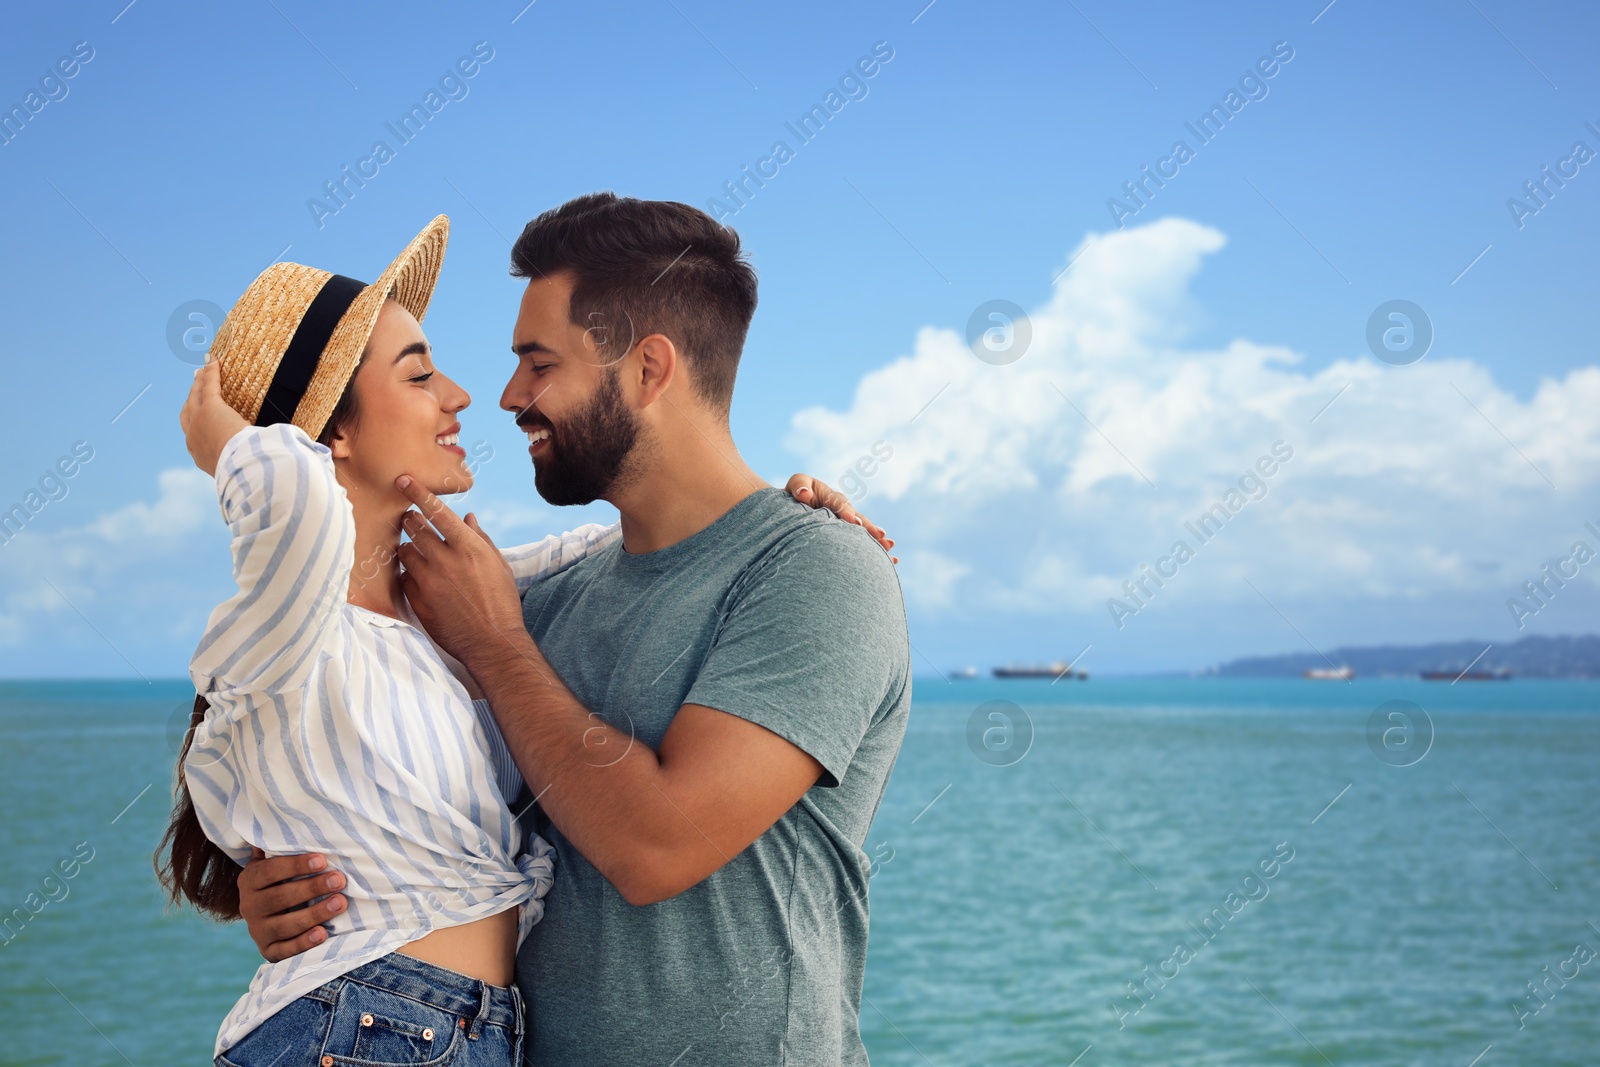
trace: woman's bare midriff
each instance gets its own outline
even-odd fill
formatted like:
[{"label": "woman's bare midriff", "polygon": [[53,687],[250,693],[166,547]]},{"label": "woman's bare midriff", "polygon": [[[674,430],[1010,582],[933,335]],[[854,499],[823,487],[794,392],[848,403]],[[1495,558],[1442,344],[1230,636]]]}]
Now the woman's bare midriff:
[{"label": "woman's bare midriff", "polygon": [[398,949],[402,953],[425,962],[464,974],[495,986],[509,986],[515,979],[515,957],[519,927],[518,908],[511,908],[492,916],[461,925],[439,929]]}]

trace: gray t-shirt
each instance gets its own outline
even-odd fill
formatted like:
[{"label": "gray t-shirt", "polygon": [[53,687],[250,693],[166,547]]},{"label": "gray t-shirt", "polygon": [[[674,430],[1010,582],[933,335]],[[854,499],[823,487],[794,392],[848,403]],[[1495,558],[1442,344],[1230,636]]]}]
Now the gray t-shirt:
[{"label": "gray t-shirt", "polygon": [[[666,901],[635,908],[551,825],[542,830],[559,854],[546,914],[521,947],[516,972],[528,1004],[528,1049],[536,1066],[866,1064],[858,1023],[868,933],[866,837],[905,732],[911,696],[909,645],[899,581],[887,556],[864,530],[798,504],[770,487],[744,499],[704,531],[655,553],[628,555],[618,542],[524,594],[525,623],[551,664],[585,707],[654,749],[685,702],[708,706],[762,725],[811,754],[826,770],[816,786],[749,847],[699,884]],[[594,775],[620,754],[597,746]]]}]

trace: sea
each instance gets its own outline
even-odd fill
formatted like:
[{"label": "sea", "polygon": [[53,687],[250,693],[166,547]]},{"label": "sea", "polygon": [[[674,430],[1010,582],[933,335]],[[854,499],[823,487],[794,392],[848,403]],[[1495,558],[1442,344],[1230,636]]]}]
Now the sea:
[{"label": "sea", "polygon": [[[863,1038],[875,1065],[1439,1065],[1443,1067],[1600,1063],[1600,682],[1232,679],[967,680],[919,677],[906,741],[869,838],[871,933],[861,1012]],[[165,905],[151,862],[170,807],[172,770],[192,697],[181,682],[0,682],[0,791],[4,814],[0,912],[11,916],[0,945],[0,1064],[149,1066],[208,1063],[217,1024],[246,985],[258,960],[243,926],[218,924]],[[660,1067],[682,1051],[663,1047]]]}]

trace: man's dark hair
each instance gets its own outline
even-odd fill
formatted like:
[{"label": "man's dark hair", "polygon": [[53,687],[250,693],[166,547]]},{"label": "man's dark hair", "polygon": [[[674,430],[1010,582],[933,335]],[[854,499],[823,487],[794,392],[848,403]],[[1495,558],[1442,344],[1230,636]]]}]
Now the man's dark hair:
[{"label": "man's dark hair", "polygon": [[691,368],[698,395],[709,404],[726,412],[730,407],[739,359],[757,302],[757,277],[741,250],[739,235],[698,209],[683,203],[620,198],[608,191],[575,198],[529,222],[513,246],[510,274],[524,279],[567,271],[575,277],[569,315],[573,325],[605,325],[605,342],[660,333],[674,340]]}]

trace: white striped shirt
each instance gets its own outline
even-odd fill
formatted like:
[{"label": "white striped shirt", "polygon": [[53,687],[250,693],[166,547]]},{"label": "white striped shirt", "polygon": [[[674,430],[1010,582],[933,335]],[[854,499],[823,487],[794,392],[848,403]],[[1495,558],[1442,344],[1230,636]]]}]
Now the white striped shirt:
[{"label": "white striped shirt", "polygon": [[[492,761],[505,748],[485,703],[475,704],[422,628],[346,602],[356,552],[352,508],[335,475],[330,452],[293,425],[240,430],[222,450],[216,476],[219,505],[232,533],[233,573],[240,590],[214,611],[190,665],[191,680],[211,705],[194,738],[183,768],[202,829],[238,863],[248,862],[252,843],[271,855],[319,852],[347,878],[348,908],[328,923],[328,940],[291,959],[262,966],[219,1030],[215,1051],[220,1054],[293,999],[436,929],[459,925],[520,906],[519,941],[540,917],[553,876],[553,849],[536,834],[523,841]],[[591,526],[504,552],[522,590],[538,578],[564,569],[620,535],[619,527]]]}]

